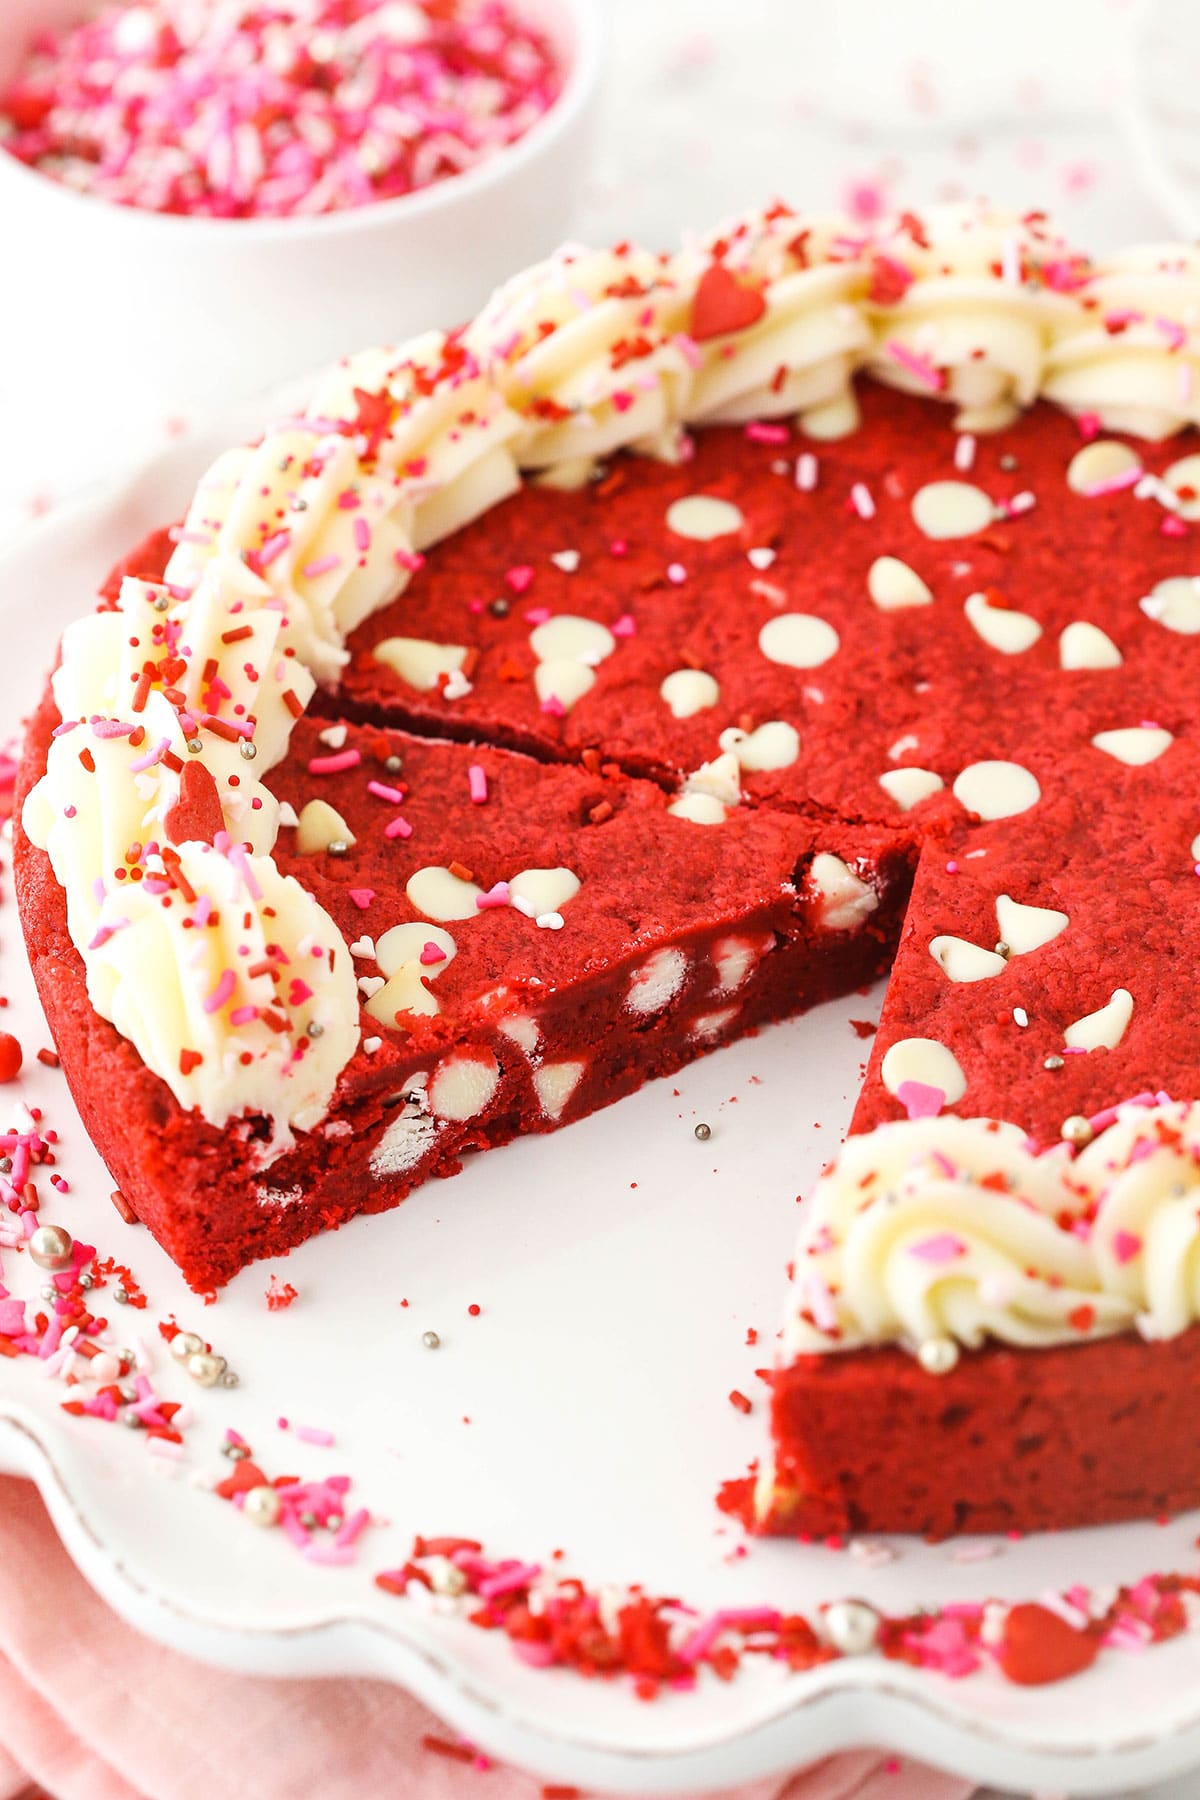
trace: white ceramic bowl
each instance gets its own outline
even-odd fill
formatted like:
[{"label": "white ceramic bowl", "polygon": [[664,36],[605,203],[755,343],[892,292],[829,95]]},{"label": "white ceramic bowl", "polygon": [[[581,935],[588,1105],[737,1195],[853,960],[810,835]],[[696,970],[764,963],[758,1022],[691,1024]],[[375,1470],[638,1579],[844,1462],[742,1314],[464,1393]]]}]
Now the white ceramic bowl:
[{"label": "white ceramic bowl", "polygon": [[[20,344],[44,362],[51,351],[56,406],[65,376],[74,403],[120,407],[124,395],[139,419],[157,395],[165,412],[248,392],[372,342],[386,342],[467,317],[502,278],[553,249],[569,228],[584,171],[599,84],[603,32],[597,0],[518,0],[518,10],[545,30],[566,64],[566,80],[557,102],[525,136],[468,172],[404,197],[315,218],[216,220],[145,213],[81,195],[0,153],[0,216],[6,277],[0,312],[6,360]],[[3,0],[0,28],[0,87],[12,76],[32,32],[78,18],[85,0]]]}]

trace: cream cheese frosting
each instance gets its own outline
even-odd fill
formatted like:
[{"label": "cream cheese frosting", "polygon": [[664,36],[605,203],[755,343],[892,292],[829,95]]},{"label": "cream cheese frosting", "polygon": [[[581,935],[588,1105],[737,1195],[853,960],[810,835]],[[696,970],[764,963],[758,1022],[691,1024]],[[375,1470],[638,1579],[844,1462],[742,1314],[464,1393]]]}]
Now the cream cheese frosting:
[{"label": "cream cheese frosting", "polygon": [[1150,1096],[1115,1108],[1111,1122],[1078,1155],[1065,1143],[1038,1155],[1012,1125],[953,1116],[887,1123],[849,1141],[804,1204],[799,1248],[784,1335],[784,1351],[792,1355],[896,1343],[943,1369],[954,1362],[944,1347],[977,1348],[989,1339],[1023,1347],[1073,1343],[1133,1328],[1152,1340],[1175,1336],[1200,1318],[1200,1103],[1156,1103]]},{"label": "cream cheese frosting", "polygon": [[[315,899],[280,879],[270,860],[279,811],[259,777],[285,753],[289,731],[319,683],[336,681],[354,627],[403,591],[425,549],[516,491],[524,473],[567,486],[587,479],[597,460],[627,448],[666,458],[684,455],[690,424],[795,415],[813,437],[837,435],[855,424],[852,376],[860,369],[951,401],[964,428],[995,429],[1041,392],[1106,426],[1157,438],[1198,417],[1193,391],[1200,252],[1139,250],[1093,269],[1036,214],[1014,219],[982,207],[935,210],[864,234],[839,217],[799,215],[779,204],[738,219],[668,258],[626,244],[603,252],[572,245],[506,284],[467,327],[352,356],[327,374],[307,411],[219,458],[197,488],[161,585],[126,582],[117,609],[81,621],[66,632],[53,689],[64,725],[24,812],[27,834],[49,853],[97,1010],[117,1026],[182,1103],[218,1125],[246,1110],[271,1116],[280,1135],[318,1120],[358,1039],[355,988],[347,949]],[[171,920],[180,894],[216,907],[232,881],[274,897],[271,941],[292,964],[320,946],[328,969],[306,998],[272,1006],[253,984],[212,1005],[214,965]],[[168,825],[192,765],[211,779],[224,829],[212,842],[171,843]],[[738,802],[737,758],[720,789],[700,770],[672,808],[680,817],[713,826]],[[934,1320],[910,1294],[894,1313],[905,1329]],[[248,940],[212,954],[253,954],[256,900],[246,908]],[[144,901],[164,881],[172,898],[159,917]]]}]

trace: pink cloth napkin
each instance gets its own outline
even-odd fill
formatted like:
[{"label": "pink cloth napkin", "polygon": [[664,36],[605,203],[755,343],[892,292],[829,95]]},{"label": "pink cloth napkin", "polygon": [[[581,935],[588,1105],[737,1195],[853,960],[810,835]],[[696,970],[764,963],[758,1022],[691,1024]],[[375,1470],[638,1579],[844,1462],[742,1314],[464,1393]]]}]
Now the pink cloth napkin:
[{"label": "pink cloth napkin", "polygon": [[[513,1769],[494,1766],[486,1771],[429,1752],[424,1735],[452,1736],[420,1703],[392,1685],[372,1680],[301,1681],[247,1678],[214,1670],[148,1640],[118,1620],[83,1579],[66,1555],[31,1482],[0,1476],[0,1800],[15,1800],[37,1783],[59,1800],[369,1800],[540,1800],[542,1782]],[[773,1778],[708,1800],[966,1800],[971,1785],[931,1769],[868,1752],[844,1754],[787,1779]]]}]

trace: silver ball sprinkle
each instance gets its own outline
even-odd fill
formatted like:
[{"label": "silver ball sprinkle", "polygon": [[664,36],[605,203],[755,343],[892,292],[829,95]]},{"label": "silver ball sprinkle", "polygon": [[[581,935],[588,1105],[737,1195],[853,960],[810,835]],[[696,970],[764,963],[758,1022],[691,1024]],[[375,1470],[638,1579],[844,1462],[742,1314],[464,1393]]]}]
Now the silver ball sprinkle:
[{"label": "silver ball sprinkle", "polygon": [[239,1386],[239,1377],[235,1371],[225,1368],[222,1372],[220,1378],[219,1385],[224,1388],[229,1389]]},{"label": "silver ball sprinkle", "polygon": [[169,594],[164,592],[156,595],[153,601],[154,610],[164,614],[169,608],[171,603]]},{"label": "silver ball sprinkle", "polygon": [[325,1520],[325,1527],[332,1532],[339,1531],[344,1521],[341,1514],[332,1511]]},{"label": "silver ball sprinkle", "polygon": [[246,1459],[249,1454],[248,1446],[232,1441],[227,1441],[222,1447],[222,1453],[230,1460],[235,1462]]},{"label": "silver ball sprinkle", "polygon": [[86,1273],[80,1276],[79,1281],[79,1286],[85,1291],[90,1291],[95,1285],[94,1277]]},{"label": "silver ball sprinkle", "polygon": [[832,1645],[845,1656],[857,1656],[869,1653],[876,1647],[880,1628],[880,1616],[874,1607],[862,1600],[848,1599],[830,1604],[825,1610],[823,1620],[826,1633]]},{"label": "silver ball sprinkle", "polygon": [[712,1133],[711,1126],[707,1123],[702,1121],[696,1124],[694,1128],[694,1137],[699,1141],[704,1142],[710,1140]]},{"label": "silver ball sprinkle", "polygon": [[917,1360],[926,1373],[936,1376],[943,1376],[951,1372],[959,1360],[959,1350],[957,1344],[949,1337],[938,1337],[927,1340],[920,1345],[917,1352]]},{"label": "silver ball sprinkle", "polygon": [[343,856],[347,854],[350,846],[346,840],[338,838],[330,841],[327,846],[327,850],[330,855],[339,856]]},{"label": "silver ball sprinkle", "polygon": [[144,1428],[144,1422],[135,1409],[131,1406],[125,1409],[121,1415],[122,1424],[131,1429],[140,1429]]},{"label": "silver ball sprinkle", "polygon": [[278,1521],[283,1507],[277,1490],[267,1485],[261,1485],[245,1491],[242,1507],[243,1515],[256,1525],[265,1528],[274,1526]]},{"label": "silver ball sprinkle", "polygon": [[1094,1131],[1089,1121],[1084,1115],[1072,1115],[1063,1121],[1060,1134],[1063,1140],[1079,1148],[1086,1146],[1093,1139]]},{"label": "silver ball sprinkle", "polygon": [[52,1272],[60,1272],[70,1268],[72,1259],[73,1237],[64,1228],[51,1224],[38,1226],[28,1241],[29,1254],[36,1265]]},{"label": "silver ball sprinkle", "polygon": [[1014,472],[1018,466],[1018,460],[1016,456],[1011,453],[1005,453],[1000,456],[999,461],[1000,468],[1005,472]]},{"label": "silver ball sprinkle", "polygon": [[425,1348],[433,1350],[440,1347],[441,1341],[439,1334],[433,1330],[426,1330],[422,1335],[422,1343]]},{"label": "silver ball sprinkle", "polygon": [[1011,947],[1002,939],[996,942],[994,948],[995,954],[1007,960],[1012,956]]},{"label": "silver ball sprinkle", "polygon": [[240,742],[239,747],[239,753],[243,760],[250,761],[254,761],[257,755],[257,750],[255,744],[248,739],[243,738]]},{"label": "silver ball sprinkle", "polygon": [[188,1375],[201,1386],[206,1387],[216,1386],[225,1370],[225,1360],[215,1354],[202,1351],[189,1357],[185,1365]]},{"label": "silver ball sprinkle", "polygon": [[119,1285],[114,1289],[113,1296],[114,1302],[121,1305],[128,1304],[129,1297],[126,1290],[123,1286]]},{"label": "silver ball sprinkle", "polygon": [[204,1351],[204,1342],[197,1334],[189,1332],[178,1332],[170,1341],[170,1353],[177,1360],[182,1362]]},{"label": "silver ball sprinkle", "polygon": [[1046,1071],[1054,1072],[1064,1067],[1065,1060],[1061,1055],[1055,1054],[1051,1054],[1046,1057],[1043,1062],[1043,1067]]},{"label": "silver ball sprinkle", "polygon": [[403,766],[403,759],[397,754],[391,754],[385,760],[384,766],[386,771],[390,773],[399,773]]},{"label": "silver ball sprinkle", "polygon": [[306,1035],[311,1039],[316,1039],[322,1036],[324,1031],[324,1027],[320,1022],[313,1020],[306,1027]]},{"label": "silver ball sprinkle", "polygon": [[198,737],[187,741],[186,746],[188,753],[192,755],[197,755],[202,753],[203,749],[203,743]]}]

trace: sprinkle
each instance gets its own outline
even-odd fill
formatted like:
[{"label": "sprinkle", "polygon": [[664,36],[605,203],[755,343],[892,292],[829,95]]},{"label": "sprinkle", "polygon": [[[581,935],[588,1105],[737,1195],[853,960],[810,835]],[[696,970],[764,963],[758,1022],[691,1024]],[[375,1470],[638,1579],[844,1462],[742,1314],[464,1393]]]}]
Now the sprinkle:
[{"label": "sprinkle", "polygon": [[219,1011],[227,1004],[233,993],[236,985],[235,973],[230,969],[224,969],[214,989],[203,1001],[203,1011],[210,1015]]},{"label": "sprinkle", "polygon": [[511,591],[519,596],[525,593],[529,588],[534,578],[535,571],[531,565],[515,565],[507,570],[505,574],[505,580]]},{"label": "sprinkle", "polygon": [[685,567],[677,562],[673,562],[668,565],[666,572],[667,580],[678,586],[687,580],[687,572]]},{"label": "sprinkle", "polygon": [[905,1109],[910,1120],[938,1116],[946,1103],[946,1093],[939,1087],[911,1079],[901,1082],[897,1087],[896,1096]]},{"label": "sprinkle", "polygon": [[1016,1024],[1021,1028],[1027,1027],[1029,1023],[1028,1013],[1024,1007],[1017,1006],[1013,1010],[1013,1017]]},{"label": "sprinkle", "polygon": [[488,785],[486,773],[481,764],[471,764],[468,769],[468,778],[469,796],[472,803],[477,805],[486,804],[488,797]]},{"label": "sprinkle", "polygon": [[393,804],[399,804],[404,800],[405,796],[403,791],[373,779],[367,783],[367,791],[372,795]]},{"label": "sprinkle", "polygon": [[813,452],[804,452],[798,457],[795,472],[795,485],[800,491],[811,492],[815,490],[818,480],[818,459]]},{"label": "sprinkle", "polygon": [[499,880],[487,892],[479,894],[476,898],[476,908],[480,910],[491,908],[508,906],[510,902],[509,883],[505,880]]},{"label": "sprinkle", "polygon": [[349,897],[355,906],[364,911],[368,909],[375,896],[375,890],[367,888],[352,888],[347,890]]},{"label": "sprinkle", "polygon": [[422,948],[419,959],[421,965],[432,966],[447,960],[447,955],[443,948],[432,941],[427,941]]},{"label": "sprinkle", "polygon": [[384,836],[389,839],[399,838],[408,839],[413,833],[413,826],[400,815],[396,815],[389,822],[384,830]]},{"label": "sprinkle", "polygon": [[909,1246],[909,1254],[932,1265],[942,1265],[959,1258],[965,1254],[967,1247],[963,1240],[950,1232],[941,1232],[933,1235]]},{"label": "sprinkle", "polygon": [[974,466],[977,444],[975,436],[969,433],[963,433],[958,436],[955,447],[954,462],[956,470],[961,473],[968,473]]},{"label": "sprinkle", "polygon": [[303,578],[313,580],[336,569],[341,565],[342,559],[338,554],[330,552],[309,562],[302,567],[301,572]]},{"label": "sprinkle", "polygon": [[915,352],[898,340],[893,339],[886,342],[884,348],[894,361],[917,381],[919,385],[935,392],[940,391],[945,385],[945,374],[935,366],[929,357]]},{"label": "sprinkle", "polygon": [[1124,1229],[1118,1229],[1113,1236],[1113,1252],[1118,1263],[1123,1266],[1136,1258],[1142,1250],[1142,1238]]},{"label": "sprinkle", "polygon": [[850,491],[850,499],[853,508],[861,520],[868,521],[874,519],[876,515],[876,507],[872,496],[865,483],[858,481],[853,484]]},{"label": "sprinkle", "polygon": [[358,766],[361,762],[361,751],[357,748],[351,748],[332,755],[311,758],[307,765],[308,772],[315,775],[329,775],[339,773]]},{"label": "sprinkle", "polygon": [[760,444],[777,445],[787,443],[791,434],[785,424],[762,421],[752,421],[745,426],[744,434],[747,441]]}]

